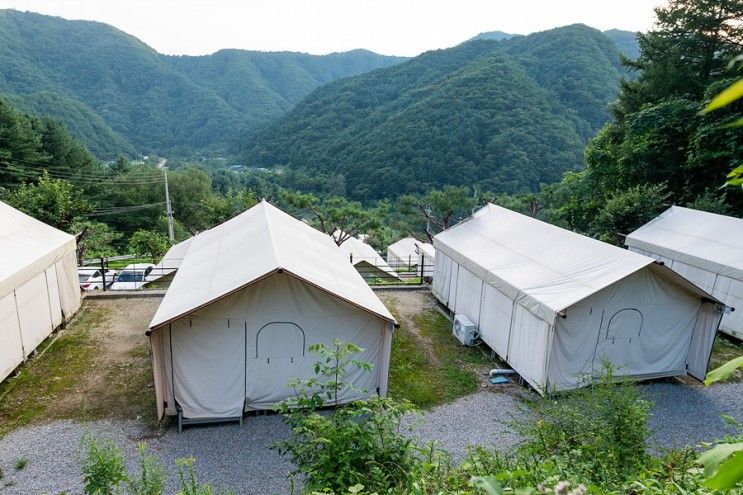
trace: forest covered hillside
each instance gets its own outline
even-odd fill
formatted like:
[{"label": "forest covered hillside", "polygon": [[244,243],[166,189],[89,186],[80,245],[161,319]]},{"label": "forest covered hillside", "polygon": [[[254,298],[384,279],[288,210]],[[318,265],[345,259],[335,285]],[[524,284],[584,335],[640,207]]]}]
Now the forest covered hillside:
[{"label": "forest covered hillside", "polygon": [[601,32],[581,24],[504,40],[474,40],[450,49],[428,52],[399,65],[331,83],[316,90],[292,110],[246,143],[245,161],[263,167],[283,166],[343,176],[349,196],[359,200],[377,199],[412,192],[422,192],[445,184],[464,185],[478,184],[488,190],[513,193],[538,190],[540,184],[558,181],[565,171],[581,168],[584,143],[610,118],[609,104],[616,96],[623,71],[617,46]]},{"label": "forest covered hillside", "polygon": [[238,50],[221,51],[204,57],[171,57],[162,55],[137,39],[105,24],[85,21],[69,21],[61,18],[0,9],[0,94],[8,97],[23,110],[60,119],[100,158],[110,158],[130,151],[184,154],[205,149],[225,151],[240,133],[281,115],[295,102],[319,86],[335,79],[398,63],[404,59],[384,56],[361,50],[323,56],[294,53],[251,52]]}]

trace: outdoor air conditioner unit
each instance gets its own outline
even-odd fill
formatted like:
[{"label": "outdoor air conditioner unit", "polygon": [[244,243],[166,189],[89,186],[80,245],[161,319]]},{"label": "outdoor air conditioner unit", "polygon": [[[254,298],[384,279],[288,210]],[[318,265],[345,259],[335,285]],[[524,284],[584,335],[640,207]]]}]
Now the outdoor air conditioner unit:
[{"label": "outdoor air conditioner unit", "polygon": [[475,345],[477,339],[479,335],[476,325],[463,315],[455,315],[453,327],[453,334],[459,340],[462,345],[469,346]]}]

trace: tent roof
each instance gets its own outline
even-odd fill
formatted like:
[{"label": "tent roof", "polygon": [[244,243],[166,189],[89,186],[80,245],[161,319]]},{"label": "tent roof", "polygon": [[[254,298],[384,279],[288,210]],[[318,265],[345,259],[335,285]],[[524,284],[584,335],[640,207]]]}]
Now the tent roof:
[{"label": "tent roof", "polygon": [[743,219],[736,218],[677,206],[673,206],[659,216],[627,236],[625,243],[628,247],[635,247],[715,273],[743,281]]},{"label": "tent roof", "polygon": [[[372,246],[355,237],[349,237],[338,247],[345,258],[346,261],[351,262],[354,266],[361,262],[365,262],[387,273],[396,278],[400,277],[376,251]],[[341,231],[337,231],[332,234],[336,240],[339,236]]]},{"label": "tent roof", "polygon": [[423,250],[423,254],[428,255],[433,251],[433,247],[431,244],[420,241],[412,237],[405,237],[388,246],[388,251],[391,251],[401,258],[408,256],[415,256],[419,255],[419,248]]},{"label": "tent roof", "polygon": [[264,200],[241,214],[193,238],[185,257],[150,325],[151,330],[177,319],[281,270],[287,271],[298,278],[356,306],[391,322],[396,321],[351,264],[346,261],[331,238],[285,213]]},{"label": "tent roof", "polygon": [[34,276],[47,268],[70,251],[75,251],[75,237],[44,223],[0,201],[0,251],[3,255],[3,259],[0,265],[0,297],[3,297]]},{"label": "tent roof", "polygon": [[546,321],[551,322],[557,313],[627,276],[653,263],[653,259],[549,224],[489,203],[469,219],[435,236],[434,243],[437,252],[444,253],[462,266],[501,291]]},{"label": "tent roof", "polygon": [[170,273],[180,268],[180,266],[187,253],[191,243],[195,237],[191,237],[170,247],[169,249],[156,266],[160,269],[162,275]]}]

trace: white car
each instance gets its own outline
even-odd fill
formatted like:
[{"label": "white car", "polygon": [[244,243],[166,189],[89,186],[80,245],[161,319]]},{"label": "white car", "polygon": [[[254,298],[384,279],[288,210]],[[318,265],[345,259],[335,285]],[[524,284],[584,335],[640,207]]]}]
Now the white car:
[{"label": "white car", "polygon": [[155,265],[151,263],[140,263],[136,264],[127,265],[118,275],[115,282],[111,285],[110,290],[134,290],[142,288],[145,284],[160,277],[160,274],[156,275],[152,273]]},{"label": "white car", "polygon": [[[103,275],[100,268],[90,268],[82,267],[78,269],[79,284],[82,290],[90,291],[103,289]],[[105,282],[107,290],[115,282],[117,271],[110,269],[105,269]]]}]

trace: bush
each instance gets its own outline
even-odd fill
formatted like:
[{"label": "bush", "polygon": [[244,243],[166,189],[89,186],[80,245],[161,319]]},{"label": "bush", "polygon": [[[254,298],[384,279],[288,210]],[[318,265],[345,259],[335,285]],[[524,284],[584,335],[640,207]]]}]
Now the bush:
[{"label": "bush", "polygon": [[[82,439],[85,455],[82,460],[84,491],[86,495],[110,495],[124,493],[128,495],[163,495],[166,491],[166,474],[156,457],[146,453],[146,446],[143,442],[138,444],[139,458],[139,475],[133,476],[127,471],[120,448],[111,439],[97,439],[87,433]],[[195,458],[176,459],[179,474],[180,488],[176,495],[229,495],[235,493],[228,490],[215,490],[210,484],[199,484],[193,467]]]},{"label": "bush", "polygon": [[534,418],[516,424],[516,430],[526,439],[518,450],[518,457],[526,463],[539,463],[541,468],[558,476],[562,479],[577,480],[603,487],[617,486],[637,476],[648,464],[650,457],[646,451],[651,403],[641,398],[635,386],[629,381],[616,381],[611,366],[605,365],[602,377],[597,383],[571,392],[557,400],[547,398],[533,403]]},{"label": "bush", "polygon": [[[352,359],[353,355],[362,351],[356,345],[336,340],[331,348],[322,344],[310,346],[310,350],[321,358],[315,365],[316,377],[294,380],[289,384],[296,390],[296,397],[281,404],[279,408],[292,430],[290,437],[276,444],[275,448],[289,456],[297,467],[294,473],[304,475],[306,491],[321,490],[341,490],[361,484],[371,490],[382,492],[405,485],[416,461],[416,448],[411,440],[400,433],[400,423],[404,414],[413,409],[409,403],[376,397],[339,406],[339,399],[344,391],[355,389],[346,379],[352,368],[370,371],[371,364]],[[327,404],[338,406],[331,412],[320,412],[321,408]]]},{"label": "bush", "polygon": [[110,439],[99,440],[87,433],[83,438],[82,442],[85,454],[82,464],[84,491],[86,495],[112,495],[118,492],[119,486],[127,480],[127,474],[122,453],[118,446]]}]

